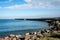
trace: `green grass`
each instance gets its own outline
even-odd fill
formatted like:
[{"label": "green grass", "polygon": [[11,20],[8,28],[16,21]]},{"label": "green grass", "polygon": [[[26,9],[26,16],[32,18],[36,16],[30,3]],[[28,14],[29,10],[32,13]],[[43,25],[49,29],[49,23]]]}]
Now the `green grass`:
[{"label": "green grass", "polygon": [[39,39],[40,40],[60,40],[60,33],[56,32],[58,33],[52,34],[48,33],[50,34],[48,34],[44,37]]}]

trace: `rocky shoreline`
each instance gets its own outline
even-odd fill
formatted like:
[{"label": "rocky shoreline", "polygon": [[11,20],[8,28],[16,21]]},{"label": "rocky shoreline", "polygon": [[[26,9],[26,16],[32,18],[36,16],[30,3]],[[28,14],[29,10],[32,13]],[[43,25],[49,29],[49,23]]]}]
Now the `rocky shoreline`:
[{"label": "rocky shoreline", "polygon": [[34,32],[28,32],[26,33],[22,36],[21,34],[17,35],[13,34],[8,35],[2,38],[0,38],[0,40],[60,40],[60,21],[54,21],[48,24],[51,26],[55,26],[49,29],[44,29]]}]

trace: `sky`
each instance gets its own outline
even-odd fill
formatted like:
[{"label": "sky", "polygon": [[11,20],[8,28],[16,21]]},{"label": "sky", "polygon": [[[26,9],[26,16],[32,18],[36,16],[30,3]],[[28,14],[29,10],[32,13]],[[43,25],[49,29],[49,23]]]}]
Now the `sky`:
[{"label": "sky", "polygon": [[0,19],[8,19],[21,18],[49,18],[52,17],[50,18],[55,17],[60,17],[60,0],[0,0]]}]

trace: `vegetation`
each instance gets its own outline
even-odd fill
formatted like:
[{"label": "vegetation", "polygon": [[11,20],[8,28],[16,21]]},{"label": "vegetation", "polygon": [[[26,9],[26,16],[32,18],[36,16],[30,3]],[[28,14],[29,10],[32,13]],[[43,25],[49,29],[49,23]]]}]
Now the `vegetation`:
[{"label": "vegetation", "polygon": [[60,33],[57,33],[53,34],[48,34],[44,37],[42,38],[37,38],[37,40],[60,40]]}]

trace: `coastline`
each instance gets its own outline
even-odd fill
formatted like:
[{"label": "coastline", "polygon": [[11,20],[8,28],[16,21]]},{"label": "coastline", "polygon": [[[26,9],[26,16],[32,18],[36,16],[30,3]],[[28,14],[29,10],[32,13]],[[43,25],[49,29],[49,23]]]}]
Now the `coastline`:
[{"label": "coastline", "polygon": [[[20,40],[35,40],[36,39],[36,40],[55,40],[56,39],[56,40],[60,40],[60,37],[59,36],[60,36],[60,30],[58,31],[58,30],[54,30],[54,29],[51,31],[51,29],[43,29],[43,30],[37,29],[37,30],[35,29],[33,32],[30,32],[29,29],[28,32],[25,33],[24,35],[22,35],[19,33],[19,34],[14,34],[14,33],[12,33],[3,37],[0,37],[0,40],[9,40],[11,36],[11,38],[13,38],[13,40],[21,39]],[[56,38],[54,36],[56,36]],[[30,38],[31,36],[32,38]],[[16,39],[17,36],[17,39]],[[31,31],[33,31],[31,30]],[[57,35],[59,35],[57,36]],[[24,30],[23,30],[24,31]],[[26,30],[25,30],[26,31]],[[36,31],[35,30],[36,30]],[[18,31],[19,32],[19,31]],[[12,40],[12,39],[11,39]]]},{"label": "coastline", "polygon": [[[53,21],[52,23],[55,25],[50,25],[54,27],[47,29],[34,29],[24,30],[21,31],[24,32],[23,36],[21,33],[18,32],[21,32],[20,30],[16,31],[15,32],[14,34],[14,32],[14,31],[10,31],[13,33],[8,34],[10,35],[6,34],[4,37],[0,37],[0,40],[3,40],[1,39],[6,40],[12,39],[10,40],[14,39],[12,40],[18,40],[16,39],[20,40],[24,39],[22,40],[60,40],[60,25],[59,27],[60,23],[59,21]],[[16,34],[15,33],[18,33],[19,34]],[[55,24],[55,22],[56,22],[56,23]],[[50,24],[51,24],[51,23],[50,22]],[[3,31],[3,33],[4,33],[4,32]],[[6,33],[6,32],[5,31],[5,33]],[[8,31],[8,33],[9,33],[9,32]]]},{"label": "coastline", "polygon": [[40,28],[38,29],[32,29],[22,30],[18,30],[10,31],[0,32],[0,37],[4,37],[11,34],[15,34],[15,35],[19,34],[23,35],[28,32],[38,32],[40,30],[44,30]]}]

